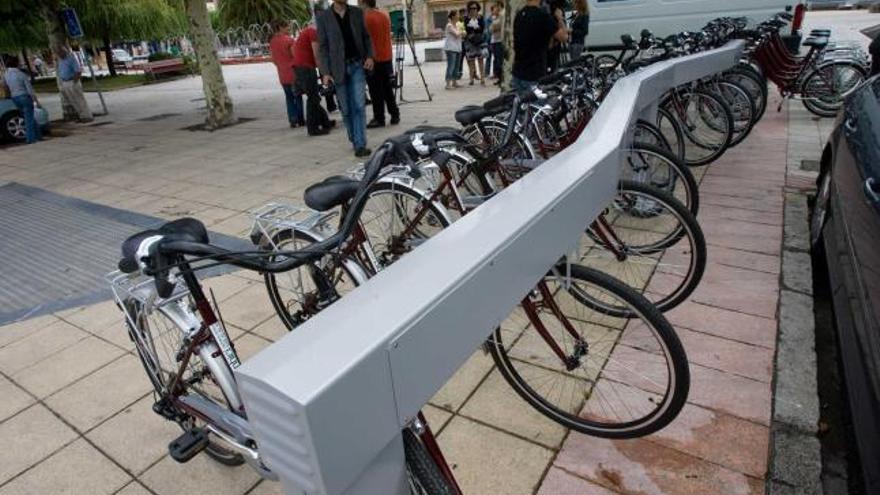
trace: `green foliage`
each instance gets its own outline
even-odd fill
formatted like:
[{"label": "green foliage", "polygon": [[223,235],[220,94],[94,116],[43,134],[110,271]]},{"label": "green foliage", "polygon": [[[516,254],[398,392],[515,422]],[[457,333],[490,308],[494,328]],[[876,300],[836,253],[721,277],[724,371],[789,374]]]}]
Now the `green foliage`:
[{"label": "green foliage", "polygon": [[166,60],[178,58],[171,53],[167,52],[158,52],[152,53],[148,56],[148,62],[153,62],[162,60]]},{"label": "green foliage", "polygon": [[66,4],[77,9],[87,39],[100,42],[106,37],[112,41],[161,39],[183,34],[185,30],[185,22],[182,11],[165,0],[65,0]]},{"label": "green foliage", "polygon": [[24,48],[41,48],[47,46],[46,31],[39,4],[36,0],[0,0],[0,52],[13,53],[17,52]]},{"label": "green foliage", "polygon": [[276,19],[293,20],[303,23],[309,19],[310,15],[307,0],[219,0],[218,8],[220,29],[226,29],[238,27],[247,27],[254,24],[264,24]]}]

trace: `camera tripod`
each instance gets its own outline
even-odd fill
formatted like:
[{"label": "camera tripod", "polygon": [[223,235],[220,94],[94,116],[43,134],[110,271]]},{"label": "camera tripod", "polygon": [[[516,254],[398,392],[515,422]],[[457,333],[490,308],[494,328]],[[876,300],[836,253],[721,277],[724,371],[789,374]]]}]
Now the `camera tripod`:
[{"label": "camera tripod", "polygon": [[[394,87],[397,92],[398,99],[401,104],[428,101],[432,101],[432,95],[429,89],[418,57],[416,53],[414,42],[406,27],[400,26],[395,34],[395,76]],[[407,100],[404,96],[403,90],[404,84],[404,63],[407,48],[408,48],[414,60],[414,64],[417,69],[427,96],[427,100]]]}]

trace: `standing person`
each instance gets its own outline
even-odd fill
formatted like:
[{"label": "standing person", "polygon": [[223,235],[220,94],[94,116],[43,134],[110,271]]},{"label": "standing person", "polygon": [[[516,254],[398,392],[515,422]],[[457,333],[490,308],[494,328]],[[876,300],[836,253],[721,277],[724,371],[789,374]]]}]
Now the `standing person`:
[{"label": "standing person", "polygon": [[56,53],[56,70],[61,81],[61,91],[64,97],[68,100],[75,110],[77,114],[78,121],[82,123],[92,122],[93,118],[92,113],[85,98],[81,81],[82,72],[81,67],[76,57],[70,50],[63,46],[58,46]]},{"label": "standing person", "polygon": [[571,36],[569,44],[570,56],[572,60],[579,58],[585,46],[585,39],[589,31],[589,21],[590,17],[588,4],[586,0],[574,0],[575,17],[571,20]]},{"label": "standing person", "polygon": [[503,42],[504,6],[503,2],[498,2],[493,7],[493,16],[494,18],[490,27],[491,38],[490,39],[490,53],[492,53],[493,64],[492,65],[492,75],[496,80],[495,84],[499,86],[502,78],[504,53]]},{"label": "standing person", "polygon": [[274,33],[270,40],[269,45],[272,62],[276,67],[280,83],[285,96],[288,121],[291,128],[295,128],[306,124],[303,113],[302,96],[295,90],[294,55],[294,46],[295,40],[290,34],[290,28],[287,22],[279,19],[272,21],[271,25]]},{"label": "standing person", "polygon": [[400,114],[393,87],[394,77],[394,71],[392,59],[391,22],[389,14],[376,8],[376,0],[362,0],[364,7],[364,19],[372,44],[374,56],[374,69],[368,74],[367,82],[373,109],[373,119],[367,124],[367,128],[385,127],[385,109],[386,105],[390,116],[390,125],[397,125],[400,121]]},{"label": "standing person", "polygon": [[484,72],[486,75],[491,76],[492,62],[494,57],[491,48],[491,32],[492,24],[494,23],[496,14],[494,5],[491,5],[489,15],[485,17],[484,42],[486,44],[487,48],[485,60]]},{"label": "standing person", "polygon": [[461,80],[463,73],[464,59],[465,61],[464,40],[466,30],[464,22],[467,16],[467,10],[463,8],[458,10],[458,22],[457,26],[460,33],[462,37],[462,48],[461,57],[459,57],[459,60],[456,74],[457,76],[456,80]]},{"label": "standing person", "polygon": [[319,42],[319,61],[323,74],[323,84],[328,85],[335,85],[339,108],[342,113],[349,139],[353,145],[356,157],[368,157],[371,152],[367,147],[365,109],[365,71],[372,71],[374,66],[372,42],[364,22],[363,12],[357,7],[348,5],[346,0],[333,0],[332,6],[316,15],[316,25]]},{"label": "standing person", "polygon": [[470,81],[468,85],[473,85],[478,71],[479,73],[481,84],[485,86],[485,69],[484,60],[487,50],[484,36],[485,30],[485,21],[482,15],[479,14],[480,10],[480,4],[473,0],[467,4],[468,16],[465,20],[465,29],[466,33],[464,45],[464,49],[468,64]]},{"label": "standing person", "polygon": [[41,106],[33,90],[30,80],[30,76],[19,69],[19,62],[17,57],[10,57],[6,63],[7,69],[4,75],[4,80],[9,90],[10,96],[14,104],[24,118],[26,131],[26,144],[32,144],[42,139],[41,131],[34,115],[34,106]]},{"label": "standing person", "polygon": [[35,55],[33,61],[34,66],[39,76],[43,76],[47,75],[46,70],[45,63],[39,55]]},{"label": "standing person", "polygon": [[452,9],[448,14],[448,21],[445,28],[444,50],[446,55],[447,66],[445,75],[446,89],[458,88],[458,69],[462,54],[462,34],[459,29],[458,12]]},{"label": "standing person", "polygon": [[317,74],[317,62],[319,47],[315,25],[312,21],[301,31],[294,44],[294,56],[295,84],[298,93],[306,95],[306,109],[305,114],[307,129],[310,136],[329,134],[331,128],[335,126],[335,121],[329,119],[327,114],[321,105],[321,99]]},{"label": "standing person", "polygon": [[[563,47],[561,42],[555,39],[551,41],[550,48],[548,52],[547,67],[548,72],[555,72],[560,64]],[[565,0],[550,0],[549,5],[551,14],[554,18],[559,26],[565,29],[564,10],[565,4]]]},{"label": "standing person", "polygon": [[512,74],[511,87],[515,90],[530,90],[535,88],[539,79],[547,73],[547,59],[551,41],[564,42],[569,38],[565,26],[560,26],[557,20],[544,10],[539,7],[540,0],[527,0],[526,6],[521,9],[516,15],[513,27],[514,49],[515,53]]}]

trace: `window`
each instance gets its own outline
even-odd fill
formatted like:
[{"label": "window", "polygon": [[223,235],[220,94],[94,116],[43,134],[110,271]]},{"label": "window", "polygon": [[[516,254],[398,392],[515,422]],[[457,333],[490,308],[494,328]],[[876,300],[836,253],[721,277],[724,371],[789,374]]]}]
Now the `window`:
[{"label": "window", "polygon": [[435,29],[444,30],[448,19],[448,11],[434,11],[432,14],[433,22],[433,26]]}]

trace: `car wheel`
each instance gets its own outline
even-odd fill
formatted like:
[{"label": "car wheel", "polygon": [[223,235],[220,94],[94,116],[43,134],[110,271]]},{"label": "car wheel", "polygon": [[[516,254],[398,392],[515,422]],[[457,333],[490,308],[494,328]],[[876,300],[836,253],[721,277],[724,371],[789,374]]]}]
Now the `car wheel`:
[{"label": "car wheel", "polygon": [[819,244],[822,234],[822,230],[826,220],[830,202],[831,186],[831,175],[830,168],[827,168],[818,181],[818,188],[814,206],[810,223],[810,234],[811,246],[815,247]]},{"label": "car wheel", "polygon": [[19,112],[14,111],[6,114],[0,120],[0,129],[2,129],[2,133],[7,139],[18,142],[26,140],[26,130],[24,118]]}]

